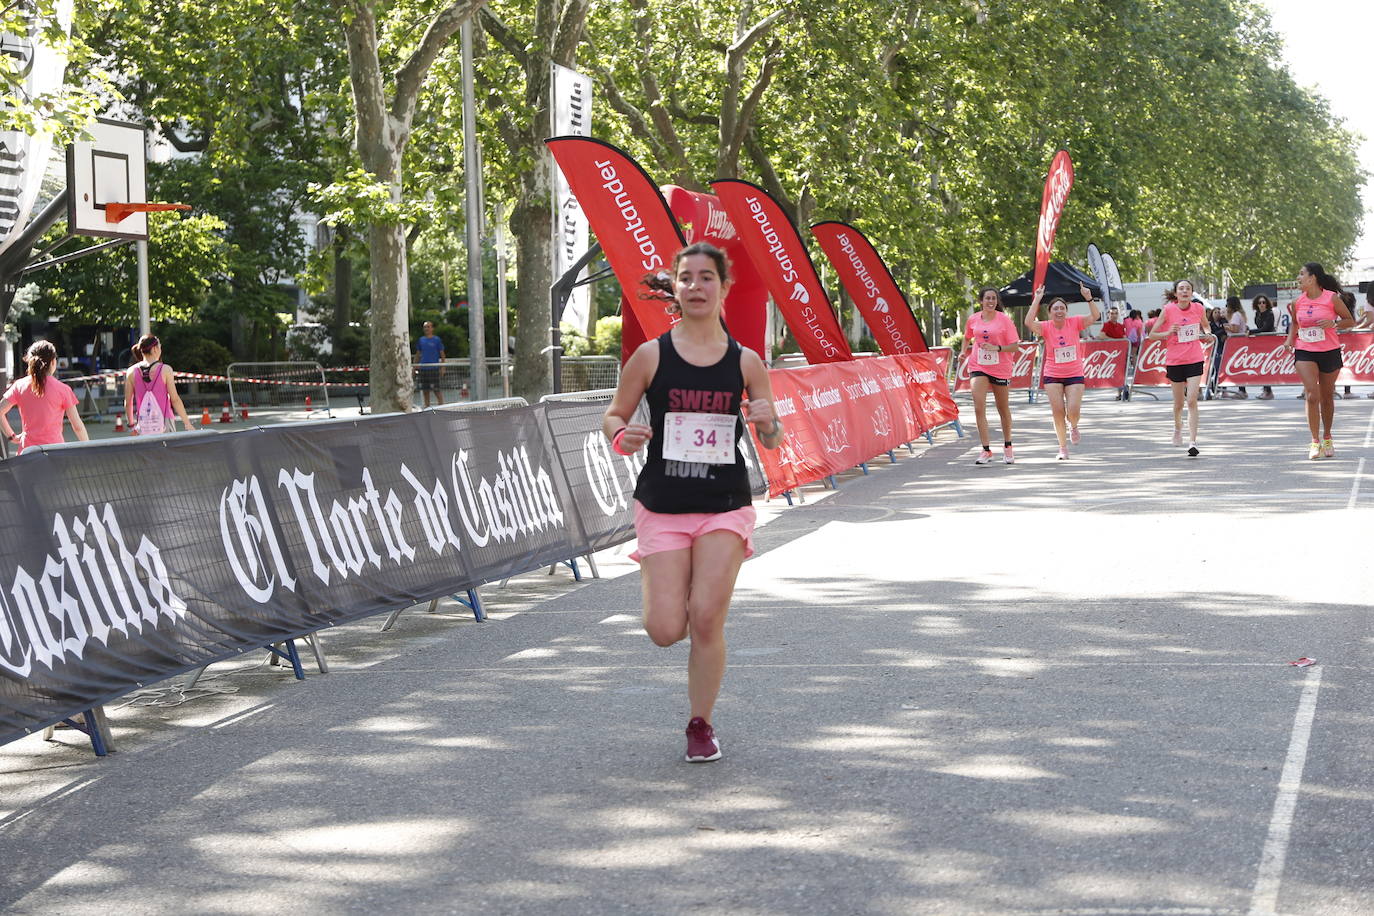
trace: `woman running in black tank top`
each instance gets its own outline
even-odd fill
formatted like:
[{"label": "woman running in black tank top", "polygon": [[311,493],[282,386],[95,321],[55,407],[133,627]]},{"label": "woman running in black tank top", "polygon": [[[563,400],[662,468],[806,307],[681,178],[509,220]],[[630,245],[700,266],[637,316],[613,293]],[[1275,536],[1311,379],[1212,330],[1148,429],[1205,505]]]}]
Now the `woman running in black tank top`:
[{"label": "woman running in black tank top", "polygon": [[[700,242],[677,253],[671,287],[682,319],[669,333],[641,345],[624,365],[618,388],[604,418],[603,429],[618,453],[631,454],[648,445],[647,459],[636,488],[635,518],[638,547],[632,557],[641,563],[645,631],[658,646],[669,646],[690,635],[688,690],[691,709],[687,732],[687,761],[702,763],[722,756],[710,719],[727,663],[723,629],[740,564],[751,553],[754,515],[746,470],[736,443],[745,431],[740,415],[754,426],[760,443],[771,450],[782,442],[782,428],[774,413],[769,376],[759,356],[730,338],[721,320],[721,307],[729,284],[726,257],[715,247]],[[650,425],[631,423],[641,398],[648,397]]]}]

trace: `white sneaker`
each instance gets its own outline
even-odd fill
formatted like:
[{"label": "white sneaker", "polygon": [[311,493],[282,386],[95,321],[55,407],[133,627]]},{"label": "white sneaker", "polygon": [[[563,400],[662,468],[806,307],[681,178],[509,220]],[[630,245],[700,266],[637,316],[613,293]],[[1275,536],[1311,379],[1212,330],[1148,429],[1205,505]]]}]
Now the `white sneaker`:
[{"label": "white sneaker", "polygon": [[1009,465],[1015,462],[1012,446],[1005,446],[1003,452],[1004,463]]},{"label": "white sneaker", "polygon": [[990,449],[984,449],[974,463],[980,466],[989,465],[992,461],[992,453]]},{"label": "white sneaker", "polygon": [[1057,456],[1057,460],[1063,461],[1069,459],[1068,450],[1065,448],[1059,448]]},{"label": "white sneaker", "polygon": [[1199,454],[1199,450],[1195,442],[1189,444],[1187,451],[1188,457],[1197,457]]}]

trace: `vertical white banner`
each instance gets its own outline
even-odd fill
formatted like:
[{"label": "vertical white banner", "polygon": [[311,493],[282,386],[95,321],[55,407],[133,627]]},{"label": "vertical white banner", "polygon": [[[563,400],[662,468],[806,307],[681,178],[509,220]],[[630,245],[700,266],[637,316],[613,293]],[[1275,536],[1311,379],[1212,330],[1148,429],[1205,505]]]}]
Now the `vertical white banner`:
[{"label": "vertical white banner", "polygon": [[[0,251],[4,251],[27,222],[47,171],[53,136],[45,132],[30,135],[17,131],[0,131]],[[24,80],[24,94],[31,99],[59,90],[63,86],[66,63],[66,53],[43,43],[39,24],[35,23],[29,35],[0,34],[0,52],[12,57]],[[54,7],[56,22],[68,33],[72,27],[73,0],[59,0]]]},{"label": "vertical white banner", "polygon": [[[554,167],[552,277],[555,282],[566,273],[586,251],[589,245],[589,233],[587,219],[560,169]],[[573,70],[551,63],[551,136],[590,136],[591,120],[592,79]],[[584,285],[573,290],[560,320],[586,331],[590,308],[590,288]]]}]

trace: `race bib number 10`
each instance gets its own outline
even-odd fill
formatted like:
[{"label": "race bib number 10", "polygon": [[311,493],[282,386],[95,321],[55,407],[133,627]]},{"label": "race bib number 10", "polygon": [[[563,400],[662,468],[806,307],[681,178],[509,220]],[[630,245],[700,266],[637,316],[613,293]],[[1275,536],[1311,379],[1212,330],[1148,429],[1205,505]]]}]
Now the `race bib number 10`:
[{"label": "race bib number 10", "polygon": [[1078,347],[1075,345],[1069,345],[1055,348],[1054,353],[1054,361],[1057,363],[1070,363],[1076,361],[1078,357]]},{"label": "race bib number 10", "polygon": [[664,420],[665,438],[662,454],[664,458],[670,460],[716,464],[734,464],[736,460],[735,429],[736,417],[731,414],[667,412]]}]

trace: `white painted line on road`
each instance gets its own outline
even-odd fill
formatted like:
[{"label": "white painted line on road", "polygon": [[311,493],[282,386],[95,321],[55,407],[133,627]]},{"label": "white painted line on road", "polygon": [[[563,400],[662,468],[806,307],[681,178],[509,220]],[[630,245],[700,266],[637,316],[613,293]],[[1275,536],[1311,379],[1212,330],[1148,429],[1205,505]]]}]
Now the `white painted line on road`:
[{"label": "white painted line on road", "polygon": [[260,714],[274,708],[275,704],[271,703],[267,703],[258,707],[251,709],[239,714],[228,717],[210,726],[213,729],[217,729],[240,723],[249,718]]},{"label": "white painted line on road", "polygon": [[1370,420],[1367,429],[1363,445],[1366,448],[1370,447],[1372,441],[1374,441],[1374,412],[1371,412]]},{"label": "white painted line on road", "polygon": [[1250,916],[1274,916],[1297,804],[1322,675],[1320,665],[1309,669],[1297,711],[1287,756],[1281,776],[1267,839],[1263,850],[1249,912]]},{"label": "white painted line on road", "polygon": [[1364,470],[1366,458],[1361,457],[1358,462],[1354,475],[1351,492],[1345,509],[1350,510],[1355,508],[1360,488],[1361,477]]}]

